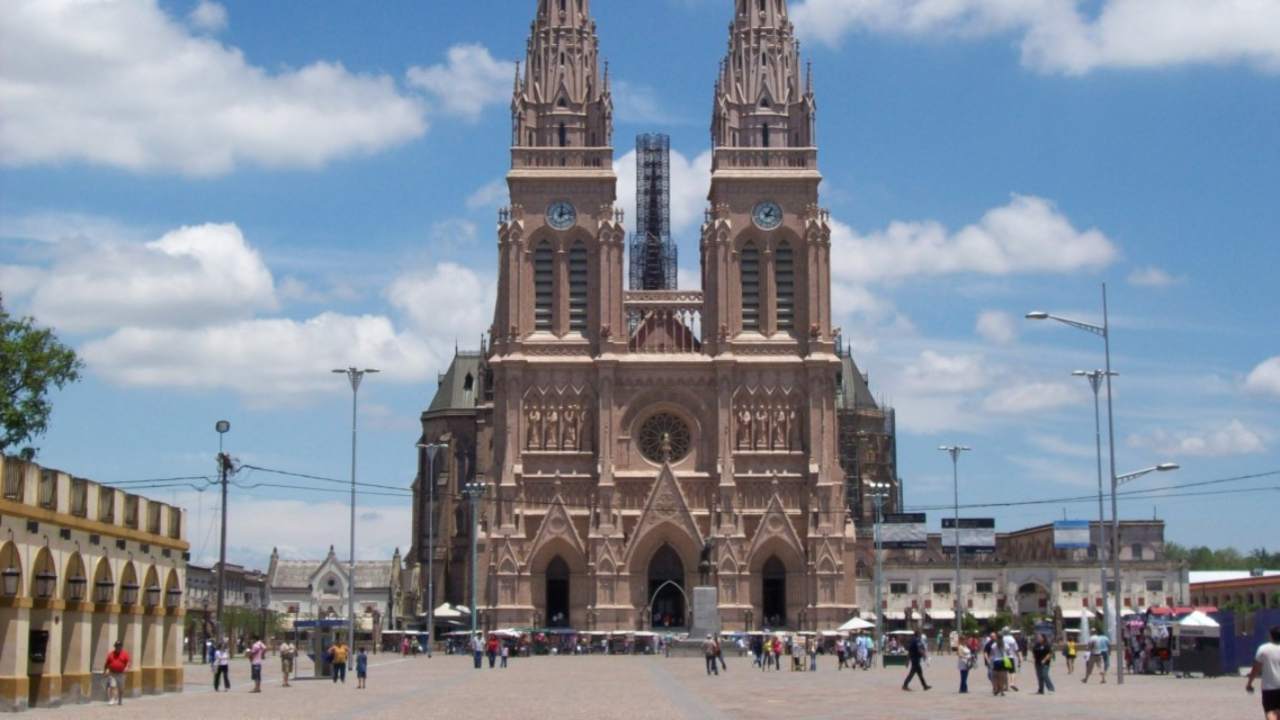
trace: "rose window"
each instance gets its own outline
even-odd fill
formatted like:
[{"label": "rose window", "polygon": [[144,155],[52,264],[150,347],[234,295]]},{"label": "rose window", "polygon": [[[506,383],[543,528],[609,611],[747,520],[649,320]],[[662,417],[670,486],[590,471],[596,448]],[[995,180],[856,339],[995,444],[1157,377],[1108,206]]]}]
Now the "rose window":
[{"label": "rose window", "polygon": [[681,418],[669,413],[659,413],[649,417],[641,424],[639,434],[639,450],[646,459],[657,463],[666,462],[678,462],[688,455],[691,443],[689,427]]}]

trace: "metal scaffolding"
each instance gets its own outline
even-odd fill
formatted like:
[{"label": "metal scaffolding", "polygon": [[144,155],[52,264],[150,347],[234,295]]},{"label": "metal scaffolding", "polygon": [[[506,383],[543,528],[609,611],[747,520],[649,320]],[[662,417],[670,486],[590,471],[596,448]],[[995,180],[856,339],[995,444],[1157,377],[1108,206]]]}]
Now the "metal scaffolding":
[{"label": "metal scaffolding", "polygon": [[664,134],[642,134],[637,136],[636,149],[636,230],[630,243],[630,289],[635,290],[677,289],[677,249],[670,234],[670,138]]}]

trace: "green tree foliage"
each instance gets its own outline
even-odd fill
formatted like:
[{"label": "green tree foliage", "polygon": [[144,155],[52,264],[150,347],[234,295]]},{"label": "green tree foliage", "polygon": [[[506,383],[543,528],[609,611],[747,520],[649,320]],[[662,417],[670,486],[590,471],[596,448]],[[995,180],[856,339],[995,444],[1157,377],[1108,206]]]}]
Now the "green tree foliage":
[{"label": "green tree foliage", "polygon": [[[79,379],[83,365],[72,349],[62,344],[50,329],[36,327],[32,318],[13,318],[5,310],[0,297],[0,383],[4,383],[0,395],[0,452],[27,442],[43,434],[47,429],[52,406],[48,394],[51,388],[60,388]],[[27,459],[34,457],[36,450],[27,446],[21,453]]]},{"label": "green tree foliage", "polygon": [[1166,555],[1170,560],[1187,562],[1189,569],[1194,571],[1207,570],[1233,570],[1272,569],[1280,568],[1280,552],[1270,553],[1264,548],[1255,548],[1246,555],[1234,548],[1212,549],[1205,546],[1188,547],[1166,542],[1165,549]]}]

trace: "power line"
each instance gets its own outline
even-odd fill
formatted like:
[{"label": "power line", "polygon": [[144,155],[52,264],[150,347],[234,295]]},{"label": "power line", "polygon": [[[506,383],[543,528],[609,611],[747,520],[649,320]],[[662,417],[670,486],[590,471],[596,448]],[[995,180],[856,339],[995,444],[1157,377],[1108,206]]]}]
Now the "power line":
[{"label": "power line", "polygon": [[[350,480],[345,480],[303,473],[270,468],[248,464],[244,464],[239,467],[245,469],[282,475],[292,477],[340,484],[348,487],[352,484]],[[401,486],[395,486],[364,482],[355,482],[356,487],[368,487],[380,489],[409,492],[409,489]]]}]

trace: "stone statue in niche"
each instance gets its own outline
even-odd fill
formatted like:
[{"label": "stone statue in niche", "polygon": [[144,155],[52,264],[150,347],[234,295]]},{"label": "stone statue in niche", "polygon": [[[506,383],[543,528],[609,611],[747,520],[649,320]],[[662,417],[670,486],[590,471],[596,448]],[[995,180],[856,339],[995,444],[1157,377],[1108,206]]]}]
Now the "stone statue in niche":
[{"label": "stone statue in niche", "polygon": [[754,450],[768,450],[769,437],[768,432],[769,414],[766,408],[762,406],[756,409],[754,424]]},{"label": "stone statue in niche", "polygon": [[527,449],[532,450],[539,450],[541,447],[542,425],[542,417],[538,406],[531,403],[527,412],[526,443]]},{"label": "stone statue in niche", "polygon": [[578,438],[579,427],[578,426],[578,412],[574,404],[570,404],[566,406],[564,413],[564,425],[562,449],[570,451],[576,451],[579,449]]},{"label": "stone statue in niche", "polygon": [[789,446],[791,450],[802,450],[800,419],[799,413],[793,408],[789,411],[788,422]]},{"label": "stone statue in niche", "polygon": [[773,450],[787,450],[787,414],[780,404],[774,411],[773,434]]},{"label": "stone statue in niche", "polygon": [[740,405],[737,415],[736,447],[741,450],[747,450],[751,449],[752,441],[752,414],[749,408]]},{"label": "stone statue in niche", "polygon": [[589,407],[584,406],[580,409],[578,421],[579,425],[578,437],[579,443],[577,448],[581,451],[591,451],[591,430],[590,419],[591,415]]},{"label": "stone statue in niche", "polygon": [[549,405],[546,410],[545,419],[545,435],[544,448],[548,450],[555,450],[560,448],[560,415],[555,405]]}]

